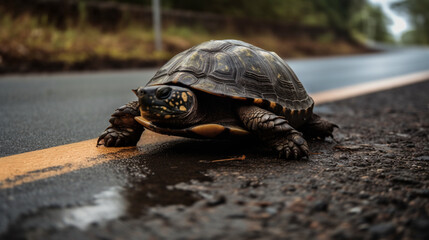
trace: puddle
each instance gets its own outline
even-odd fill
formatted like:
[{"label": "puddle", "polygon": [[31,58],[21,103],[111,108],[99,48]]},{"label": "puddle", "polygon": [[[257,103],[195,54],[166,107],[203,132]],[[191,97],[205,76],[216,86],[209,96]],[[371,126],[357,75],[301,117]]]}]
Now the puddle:
[{"label": "puddle", "polygon": [[90,224],[103,222],[121,217],[124,213],[126,208],[127,203],[123,197],[120,193],[121,189],[120,187],[112,187],[100,193],[99,193],[94,196],[94,204],[92,205],[72,208],[66,209],[61,211],[62,219],[64,225],[69,226],[73,226],[78,228],[82,230],[86,229]]},{"label": "puddle", "polygon": [[[252,151],[258,151],[255,142],[251,143],[244,141],[227,141],[180,139],[159,144],[149,144],[141,148],[142,154],[131,158],[111,161],[90,168],[81,173],[77,170],[74,174],[80,179],[74,183],[75,187],[87,188],[98,182],[84,177],[91,173],[92,179],[118,178],[123,180],[117,181],[117,185],[107,185],[101,192],[97,192],[92,195],[92,199],[80,200],[78,204],[63,208],[57,207],[40,207],[32,214],[20,217],[19,221],[15,221],[9,233],[30,231],[36,229],[61,229],[69,227],[74,227],[83,230],[94,224],[101,225],[109,221],[122,218],[137,218],[143,215],[150,207],[176,205],[189,206],[204,197],[195,192],[174,187],[180,183],[212,181],[206,174],[207,170],[238,163],[236,161],[228,162],[213,163],[209,161],[251,154]],[[61,191],[68,191],[68,186],[60,186]],[[76,191],[76,199],[80,199],[80,194]],[[240,165],[244,163],[240,160]]]},{"label": "puddle", "polygon": [[[181,205],[188,206],[203,198],[194,192],[175,188],[174,186],[183,182],[187,183],[195,180],[200,182],[213,180],[204,173],[209,169],[214,169],[225,164],[207,163],[207,161],[242,155],[246,151],[238,145],[227,141],[199,140],[184,140],[169,143],[155,148],[148,152],[144,148],[145,154],[123,161],[119,161],[115,163],[119,165],[123,164],[127,165],[130,186],[126,187],[122,193],[127,202],[127,215],[130,217],[138,217],[143,214],[148,207],[155,206]],[[138,177],[141,173],[147,174],[144,178]]]},{"label": "puddle", "polygon": [[[102,192],[95,194],[91,205],[82,206],[64,209],[58,212],[60,220],[64,226],[73,226],[78,228],[84,230],[93,223],[102,224],[110,220],[117,219],[121,217],[132,218],[137,218],[145,213],[148,208],[154,206],[159,206],[178,205],[189,206],[202,198],[194,192],[174,188],[173,186],[179,183],[194,181],[212,181],[212,179],[204,174],[208,167],[207,163],[200,162],[202,160],[213,159],[215,155],[211,155],[212,152],[205,151],[204,155],[201,150],[207,148],[209,143],[205,141],[184,140],[184,141],[173,142],[152,148],[153,146],[144,147],[147,149],[141,149],[144,154],[128,159],[124,159],[113,161],[107,164],[110,168],[120,169],[124,170],[127,178],[127,184],[124,186],[114,186]],[[223,154],[216,153],[222,156]]]}]

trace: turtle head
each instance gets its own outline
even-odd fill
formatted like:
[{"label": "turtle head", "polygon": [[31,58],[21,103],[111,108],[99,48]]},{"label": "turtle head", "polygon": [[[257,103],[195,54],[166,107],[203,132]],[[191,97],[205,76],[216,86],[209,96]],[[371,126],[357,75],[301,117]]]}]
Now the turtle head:
[{"label": "turtle head", "polygon": [[140,110],[142,117],[156,124],[159,123],[164,123],[169,126],[173,126],[179,124],[188,123],[194,117],[196,110],[196,96],[190,89],[178,86],[164,85],[159,85],[155,86],[141,87],[133,91],[137,96],[139,100]]}]

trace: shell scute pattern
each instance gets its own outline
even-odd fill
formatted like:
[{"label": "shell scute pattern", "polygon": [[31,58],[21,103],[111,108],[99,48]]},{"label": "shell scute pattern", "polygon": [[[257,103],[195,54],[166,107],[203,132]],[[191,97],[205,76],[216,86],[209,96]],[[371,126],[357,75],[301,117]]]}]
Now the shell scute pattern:
[{"label": "shell scute pattern", "polygon": [[[285,109],[290,109],[299,111],[311,108],[314,101],[310,98],[294,73],[290,68],[279,56],[273,52],[266,51],[250,44],[235,40],[220,40],[206,42],[199,45],[177,55],[159,70],[147,85],[153,85],[174,83],[180,83],[195,89],[220,96],[226,96],[244,99],[263,99],[261,105],[269,107],[271,101],[278,105],[274,107],[276,111],[287,112]],[[253,101],[256,103],[260,101]]]},{"label": "shell scute pattern", "polygon": [[226,53],[222,52],[217,52],[219,53],[214,54],[214,59],[212,68],[208,76],[214,79],[218,79],[222,81],[226,84],[235,84],[235,77],[236,75],[234,65],[232,60],[230,56]]}]

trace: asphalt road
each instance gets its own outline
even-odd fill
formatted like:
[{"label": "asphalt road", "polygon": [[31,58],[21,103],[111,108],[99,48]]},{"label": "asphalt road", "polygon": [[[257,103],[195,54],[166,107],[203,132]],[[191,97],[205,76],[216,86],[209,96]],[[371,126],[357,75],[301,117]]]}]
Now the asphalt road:
[{"label": "asphalt road", "polygon": [[[299,185],[306,185],[305,181],[313,175],[312,171],[296,180],[293,175],[315,165],[325,170],[339,159],[324,160],[333,154],[332,141],[312,146],[323,154],[307,162],[286,162],[261,155],[257,146],[248,147],[250,143],[239,143],[187,140],[174,140],[161,145],[149,146],[144,155],[129,159],[122,159],[48,178],[0,190],[0,235],[7,232],[6,239],[16,237],[21,233],[36,239],[89,239],[98,230],[90,230],[85,233],[84,229],[100,227],[103,234],[111,234],[110,238],[126,234],[133,225],[132,221],[143,222],[146,210],[154,206],[183,205],[182,212],[192,214],[201,210],[187,208],[204,198],[208,205],[222,204],[222,198],[218,199],[214,191],[206,191],[203,186],[197,191],[182,188],[180,184],[213,181],[214,185],[223,184],[227,192],[242,184],[249,184],[243,187],[249,190],[246,200],[258,198],[258,186],[265,185],[252,177],[272,178],[275,182],[283,176],[285,182],[294,181]],[[113,72],[49,74],[0,76],[0,157],[94,138],[106,127],[108,118],[115,108],[135,98],[130,90],[144,84],[152,77],[156,69]],[[420,48],[399,50],[376,54],[288,61],[309,92],[316,92],[425,70],[429,70],[429,50]],[[234,162],[224,168],[205,163],[199,161],[231,157],[244,153],[249,154],[250,165],[237,166]],[[356,130],[345,127],[341,136],[347,141],[365,141],[361,136],[367,130],[363,129]],[[359,105],[355,102],[353,107],[342,108],[341,113],[347,118],[353,119],[353,113],[347,112]],[[251,180],[242,182],[234,180],[236,172],[244,173]],[[356,169],[354,157],[366,153],[348,154],[350,169]],[[204,227],[210,227],[225,221],[217,215]],[[161,211],[174,211],[167,214],[170,218],[184,216],[167,207]],[[162,228],[155,225],[134,228],[141,230]],[[160,217],[153,212],[148,224]],[[103,229],[104,223],[113,221],[112,226]],[[265,197],[279,191],[266,190]],[[255,173],[250,169],[259,169],[266,173]],[[394,93],[387,97],[379,97],[390,101]],[[427,149],[419,149],[421,154],[427,154]],[[337,173],[324,179],[328,182]],[[374,139],[381,135],[374,131]],[[341,115],[336,117],[340,121],[344,121]],[[268,177],[271,172],[277,177]],[[386,113],[397,113],[387,109]],[[225,212],[230,212],[232,208],[226,208]],[[404,143],[407,149],[411,143]],[[371,97],[365,101],[370,104]],[[366,119],[362,115],[359,121]],[[222,174],[230,178],[223,179]],[[231,205],[233,200],[227,198]],[[239,219],[243,216],[233,215]],[[296,193],[290,196],[300,196]]]},{"label": "asphalt road", "polygon": [[[331,110],[322,115],[342,127],[334,132],[336,141],[309,141],[312,153],[309,160],[283,160],[268,152],[256,142],[232,141],[198,140],[161,136],[165,139],[157,144],[144,144],[140,154],[130,158],[120,158],[52,177],[26,183],[10,188],[0,189],[0,239],[190,239],[418,239],[428,239],[429,217],[429,181],[427,173],[429,169],[429,149],[427,145],[429,133],[429,96],[427,92],[429,81],[328,104],[323,107]],[[213,160],[246,154],[246,160],[217,162]],[[51,168],[40,171],[56,171]]]},{"label": "asphalt road", "polygon": [[[0,157],[79,141],[97,137],[107,125],[107,121],[114,109],[136,98],[130,90],[147,83],[154,74],[157,69],[110,72],[45,74],[15,75],[0,76]],[[382,53],[353,56],[321,58],[304,60],[286,60],[290,65],[304,85],[308,92],[312,93],[381,79],[429,69],[429,48],[406,48]]]}]

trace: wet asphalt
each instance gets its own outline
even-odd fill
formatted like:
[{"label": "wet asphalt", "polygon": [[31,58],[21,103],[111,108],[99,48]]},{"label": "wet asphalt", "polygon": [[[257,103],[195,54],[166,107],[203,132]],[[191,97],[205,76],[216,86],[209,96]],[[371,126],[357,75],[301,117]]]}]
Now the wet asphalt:
[{"label": "wet asphalt", "polygon": [[[89,139],[97,137],[106,127],[110,115],[116,108],[136,98],[130,90],[146,84],[157,69],[143,70],[108,72],[50,74],[10,75],[0,76],[0,156],[4,156],[66,144]],[[354,56],[334,57],[300,60],[286,60],[290,65],[304,85],[308,92],[312,93],[411,73],[429,69],[429,48],[406,48],[375,54],[369,54]]]},{"label": "wet asphalt", "polygon": [[[314,154],[309,161],[285,161],[278,159],[256,142],[207,141],[184,139],[175,139],[154,145],[142,146],[142,154],[130,159],[120,159],[69,173],[24,184],[0,191],[0,239],[103,239],[180,238],[284,238],[290,234],[291,238],[377,239],[382,237],[414,239],[423,239],[427,237],[421,229],[427,229],[429,221],[427,209],[428,203],[427,161],[429,154],[428,143],[428,82],[421,84],[319,107],[325,117],[340,123],[341,129],[334,135],[340,141],[312,142],[310,146]],[[129,89],[148,81],[156,70],[144,71],[44,75],[6,76],[0,78],[1,140],[1,156],[49,147],[96,137],[105,128],[108,117],[113,109],[134,98]],[[403,74],[418,70],[429,70],[428,51],[421,50],[399,51],[377,55],[293,61],[289,62],[308,90],[314,92],[356,83],[364,76],[365,80],[389,77],[413,59],[418,59]],[[246,160],[217,163],[209,161],[237,156],[246,155]],[[363,64],[370,63],[353,71],[346,64]],[[376,127],[389,123],[385,128]],[[376,62],[381,69],[375,70]],[[378,187],[369,187],[376,182]],[[327,84],[316,84],[323,80]],[[360,226],[357,230],[350,226]]]},{"label": "wet asphalt", "polygon": [[[356,239],[428,239],[429,215],[429,149],[428,145],[429,127],[429,81],[418,84],[323,105],[321,115],[339,125],[340,129],[334,133],[335,141],[331,139],[324,141],[310,140],[311,155],[309,160],[281,160],[254,141],[219,141],[176,138],[138,147],[142,154],[129,159],[120,159],[50,178],[23,184],[12,188],[0,190],[0,239]],[[246,155],[246,159],[240,161],[212,162],[216,160],[237,156]]]}]

